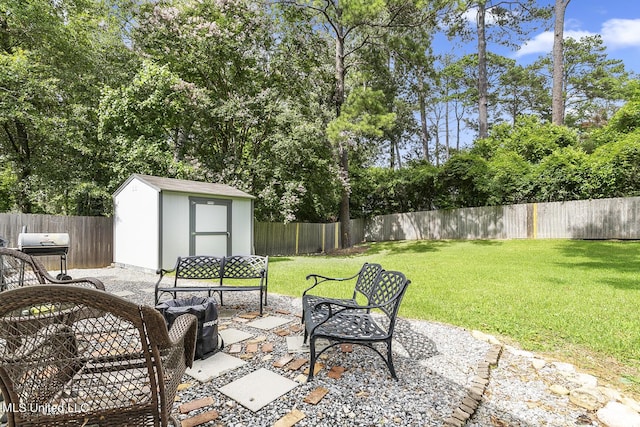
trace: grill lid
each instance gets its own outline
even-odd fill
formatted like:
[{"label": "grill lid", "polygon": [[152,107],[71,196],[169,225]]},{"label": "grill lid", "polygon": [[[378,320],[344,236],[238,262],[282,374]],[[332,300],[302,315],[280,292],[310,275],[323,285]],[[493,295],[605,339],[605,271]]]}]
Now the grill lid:
[{"label": "grill lid", "polygon": [[66,254],[69,248],[70,241],[68,233],[20,233],[18,236],[18,249],[23,252],[31,254],[38,253],[44,254],[47,253],[64,253]]}]

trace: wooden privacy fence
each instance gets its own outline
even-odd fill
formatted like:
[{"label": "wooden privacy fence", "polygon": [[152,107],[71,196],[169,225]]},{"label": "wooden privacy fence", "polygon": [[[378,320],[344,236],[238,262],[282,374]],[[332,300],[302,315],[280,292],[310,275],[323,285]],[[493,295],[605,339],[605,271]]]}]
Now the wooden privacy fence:
[{"label": "wooden privacy fence", "polygon": [[[255,222],[254,242],[256,254],[267,255],[291,255],[328,252],[341,248],[340,223],[269,223]],[[358,243],[364,241],[364,220],[354,218],[351,222],[352,243]]]},{"label": "wooden privacy fence", "polygon": [[[351,220],[352,243],[371,241],[445,239],[535,239],[558,238],[585,239],[640,239],[640,197],[540,203],[417,212],[377,216],[368,220]],[[69,268],[96,268],[108,266],[113,262],[113,218],[97,217],[78,217],[20,214],[0,214],[0,238],[7,240],[7,246],[15,247],[22,226],[27,226],[27,232],[69,232],[71,244],[67,261]],[[259,223],[255,224],[254,237],[255,253],[262,255],[288,255],[327,252],[341,247],[339,223],[314,224],[310,223]],[[42,257],[48,268],[59,269],[59,257]]]},{"label": "wooden privacy fence", "polygon": [[[640,197],[560,202],[538,203],[416,212],[377,216],[367,220],[352,220],[352,243],[370,241],[460,239],[537,239],[558,238],[581,239],[640,239]],[[340,247],[339,232],[329,238],[318,231],[320,226],[334,231],[338,224],[288,224],[256,223],[256,252],[261,254],[280,255],[289,255],[318,252]],[[305,230],[316,230],[315,234]]]},{"label": "wooden privacy fence", "polygon": [[378,216],[370,220],[365,227],[365,241],[438,239],[541,239],[558,238],[581,239],[640,239],[640,197],[561,202],[539,203],[420,212]]},{"label": "wooden privacy fence", "polygon": [[[6,247],[18,247],[18,235],[21,231],[23,226],[27,226],[27,232],[36,233],[68,233],[70,238],[70,245],[67,257],[67,268],[98,268],[108,266],[112,263],[113,255],[113,218],[101,217],[71,216],[61,216],[26,214],[14,214],[0,213],[0,238],[6,240]],[[47,268],[56,270],[60,268],[60,256],[39,257]]]}]

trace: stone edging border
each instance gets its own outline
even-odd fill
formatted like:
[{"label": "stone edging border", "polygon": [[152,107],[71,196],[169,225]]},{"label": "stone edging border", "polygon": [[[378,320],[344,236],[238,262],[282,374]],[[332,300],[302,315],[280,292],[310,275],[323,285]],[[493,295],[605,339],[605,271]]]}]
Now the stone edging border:
[{"label": "stone edging border", "polygon": [[494,344],[485,356],[485,360],[479,363],[476,375],[471,382],[467,394],[462,400],[461,404],[454,410],[451,416],[444,421],[444,427],[462,427],[466,424],[467,420],[473,416],[481,401],[485,390],[489,382],[490,372],[490,368],[496,367],[504,347],[500,344]]}]

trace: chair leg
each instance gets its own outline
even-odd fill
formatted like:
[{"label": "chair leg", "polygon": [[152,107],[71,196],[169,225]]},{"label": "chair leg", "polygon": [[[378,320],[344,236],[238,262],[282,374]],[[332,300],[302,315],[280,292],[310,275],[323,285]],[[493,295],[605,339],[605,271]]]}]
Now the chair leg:
[{"label": "chair leg", "polygon": [[[314,374],[314,370],[316,359],[315,343],[315,339],[314,337],[310,337],[309,341],[310,351],[309,374],[308,372],[307,382],[311,381],[313,378]],[[306,335],[306,330],[305,333]]]},{"label": "chair leg", "polygon": [[387,358],[386,363],[393,379],[398,380],[393,363],[392,354],[392,345],[391,341],[389,341],[385,344],[387,344]]}]

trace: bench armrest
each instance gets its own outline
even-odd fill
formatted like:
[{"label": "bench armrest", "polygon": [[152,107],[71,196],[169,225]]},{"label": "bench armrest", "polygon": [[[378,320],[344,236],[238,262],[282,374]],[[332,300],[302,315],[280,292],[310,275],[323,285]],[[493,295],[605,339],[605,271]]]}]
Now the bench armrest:
[{"label": "bench armrest", "polygon": [[75,279],[63,280],[56,279],[52,277],[49,277],[48,280],[51,284],[68,285],[90,285],[86,287],[93,288],[104,291],[105,289],[103,282],[96,278],[89,277],[85,278],[79,278]]},{"label": "bench armrest", "polygon": [[306,280],[314,279],[314,284],[309,287],[303,292],[303,296],[307,294],[310,290],[314,288],[318,285],[322,283],[333,281],[346,281],[355,279],[359,274],[358,272],[354,275],[349,277],[343,278],[337,278],[329,277],[317,274],[311,274],[307,275]]}]

